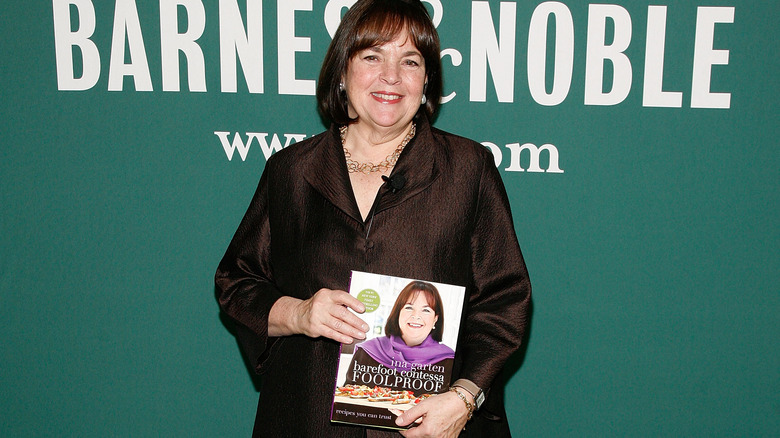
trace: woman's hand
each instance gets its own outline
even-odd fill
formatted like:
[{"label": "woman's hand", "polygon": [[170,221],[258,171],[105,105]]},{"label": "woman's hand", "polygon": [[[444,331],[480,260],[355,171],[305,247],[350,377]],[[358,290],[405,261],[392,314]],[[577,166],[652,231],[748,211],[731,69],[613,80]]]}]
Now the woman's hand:
[{"label": "woman's hand", "polygon": [[407,426],[417,421],[420,424],[407,430],[399,431],[405,438],[435,437],[440,438],[448,438],[457,437],[465,426],[468,420],[468,410],[463,401],[455,393],[448,392],[425,399],[416,406],[408,410],[396,419],[396,424],[400,426]]},{"label": "woman's hand", "polygon": [[369,329],[368,325],[350,311],[349,308],[358,313],[362,313],[366,310],[364,305],[354,297],[344,291],[323,288],[306,300],[302,300],[291,297],[281,297],[274,305],[269,316],[268,336],[281,336],[297,334],[303,334],[312,338],[325,337],[343,343],[349,344],[358,339],[365,339],[365,334]]}]

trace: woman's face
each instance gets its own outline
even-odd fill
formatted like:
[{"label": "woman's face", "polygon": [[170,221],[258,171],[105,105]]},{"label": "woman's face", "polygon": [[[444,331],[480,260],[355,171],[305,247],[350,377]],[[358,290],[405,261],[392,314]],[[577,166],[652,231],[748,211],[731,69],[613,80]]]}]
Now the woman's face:
[{"label": "woman's face", "polygon": [[401,337],[408,346],[416,346],[420,344],[427,338],[438,319],[433,309],[429,304],[425,293],[419,292],[411,296],[411,301],[407,302],[401,310],[399,316],[399,325],[401,333]]},{"label": "woman's face", "polygon": [[353,118],[358,117],[358,124],[363,124],[375,130],[398,129],[407,127],[419,109],[426,79],[424,58],[411,41],[407,32],[403,30],[394,40],[384,44],[359,51],[349,62],[344,81],[348,102],[349,115]]}]

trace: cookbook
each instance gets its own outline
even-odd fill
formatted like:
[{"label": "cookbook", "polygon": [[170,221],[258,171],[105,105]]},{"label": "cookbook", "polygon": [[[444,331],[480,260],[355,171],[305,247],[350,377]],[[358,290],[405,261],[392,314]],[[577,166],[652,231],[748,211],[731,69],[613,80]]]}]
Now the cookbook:
[{"label": "cookbook", "polygon": [[397,416],[426,399],[449,390],[453,364],[466,287],[421,280],[354,271],[351,277],[349,292],[364,304],[366,309],[363,314],[356,314],[371,327],[364,340],[351,344],[342,344],[334,391],[331,421],[390,429],[403,429],[395,424]]}]

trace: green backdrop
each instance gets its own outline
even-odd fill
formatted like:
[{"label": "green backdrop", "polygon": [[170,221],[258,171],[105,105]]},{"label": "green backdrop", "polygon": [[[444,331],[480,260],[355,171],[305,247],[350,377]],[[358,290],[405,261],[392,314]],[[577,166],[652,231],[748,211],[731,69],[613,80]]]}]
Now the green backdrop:
[{"label": "green backdrop", "polygon": [[[534,286],[534,313],[528,349],[509,363],[506,402],[515,436],[775,436],[780,428],[780,348],[778,137],[778,2],[720,0],[660,2],[619,0],[612,5],[565,2],[432,1],[445,51],[445,94],[456,93],[442,108],[436,126],[475,139],[494,149],[515,213],[515,223]],[[309,91],[330,38],[325,17],[337,17],[343,1],[149,0],[7,1],[0,4],[0,173],[0,275],[2,346],[0,374],[0,437],[249,436],[258,395],[233,337],[220,320],[213,289],[213,273],[250,199],[270,149],[324,130]]]}]

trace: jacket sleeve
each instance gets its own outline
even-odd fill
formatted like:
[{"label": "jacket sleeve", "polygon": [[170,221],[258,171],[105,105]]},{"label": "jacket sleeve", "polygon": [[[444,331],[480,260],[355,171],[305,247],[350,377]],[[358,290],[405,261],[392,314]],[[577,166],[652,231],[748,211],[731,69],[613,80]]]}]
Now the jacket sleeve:
[{"label": "jacket sleeve", "polygon": [[514,228],[509,202],[499,173],[490,159],[485,159],[480,181],[475,226],[470,239],[473,281],[474,287],[467,298],[463,352],[463,362],[460,377],[471,380],[484,390],[488,389],[511,355],[522,343],[529,321],[529,309],[531,301],[531,287],[529,278]]},{"label": "jacket sleeve", "polygon": [[270,262],[270,231],[268,205],[269,201],[269,162],[266,166],[250,205],[223,257],[216,272],[215,281],[217,300],[223,312],[236,322],[236,335],[245,353],[258,372],[262,372],[264,367],[280,339],[268,337],[268,324],[271,307],[283,295],[274,284],[272,268]]}]

